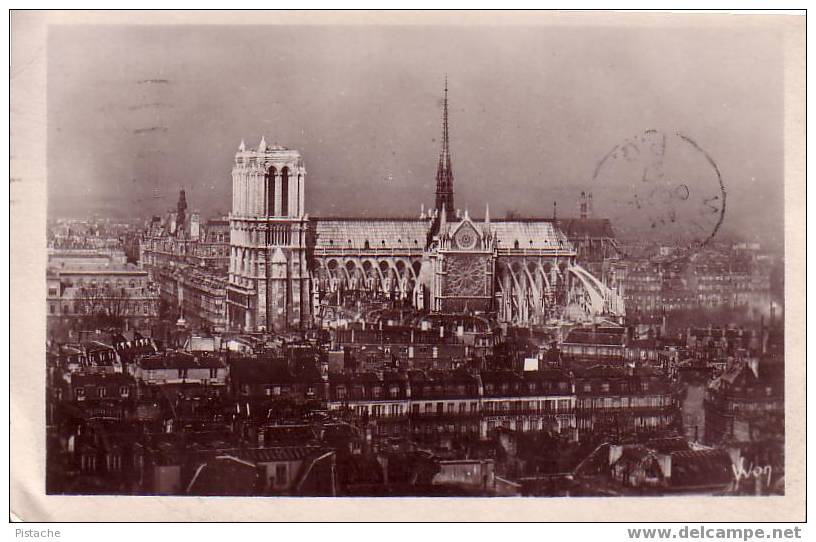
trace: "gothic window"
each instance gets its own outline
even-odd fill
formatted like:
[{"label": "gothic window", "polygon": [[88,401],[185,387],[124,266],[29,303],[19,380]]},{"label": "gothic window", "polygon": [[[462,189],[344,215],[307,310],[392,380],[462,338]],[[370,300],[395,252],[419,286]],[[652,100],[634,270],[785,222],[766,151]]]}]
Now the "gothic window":
[{"label": "gothic window", "polygon": [[289,171],[288,167],[284,167],[281,173],[281,215],[286,217],[289,213],[288,205],[289,189]]},{"label": "gothic window", "polygon": [[267,187],[267,215],[274,215],[275,209],[275,176],[276,172],[274,167],[270,167],[267,173],[266,179]]},{"label": "gothic window", "polygon": [[461,296],[479,295],[483,293],[485,288],[486,261],[479,258],[472,258],[464,256],[458,257],[448,257],[445,261],[445,270],[448,273],[445,286],[448,295]]}]

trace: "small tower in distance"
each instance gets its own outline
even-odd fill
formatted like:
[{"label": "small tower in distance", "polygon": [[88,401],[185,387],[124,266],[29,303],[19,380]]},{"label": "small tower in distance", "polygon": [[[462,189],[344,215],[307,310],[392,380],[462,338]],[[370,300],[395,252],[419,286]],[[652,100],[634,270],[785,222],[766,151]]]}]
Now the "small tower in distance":
[{"label": "small tower in distance", "polygon": [[584,219],[592,217],[593,211],[592,198],[592,194],[588,192],[582,191],[579,198],[579,210],[580,218]]},{"label": "small tower in distance", "polygon": [[182,237],[186,229],[186,216],[187,206],[185,190],[183,188],[180,190],[179,199],[177,204],[176,223],[176,228],[175,232],[177,237]]}]

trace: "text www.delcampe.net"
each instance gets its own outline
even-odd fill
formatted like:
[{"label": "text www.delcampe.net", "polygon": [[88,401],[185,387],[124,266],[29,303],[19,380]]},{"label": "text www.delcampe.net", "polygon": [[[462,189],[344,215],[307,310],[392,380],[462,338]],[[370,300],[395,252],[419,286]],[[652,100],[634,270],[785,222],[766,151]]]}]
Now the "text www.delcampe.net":
[{"label": "text www.delcampe.net", "polygon": [[728,528],[699,526],[695,527],[686,526],[678,529],[672,528],[627,528],[628,539],[662,540],[667,539],[723,539],[747,541],[757,539],[802,539],[802,527],[764,529],[760,528],[746,528],[732,527]]}]

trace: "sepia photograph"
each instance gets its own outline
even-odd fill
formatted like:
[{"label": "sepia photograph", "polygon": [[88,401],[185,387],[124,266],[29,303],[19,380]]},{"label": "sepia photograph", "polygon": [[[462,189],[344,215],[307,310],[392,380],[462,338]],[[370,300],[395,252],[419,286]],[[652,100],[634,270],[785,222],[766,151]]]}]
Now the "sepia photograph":
[{"label": "sepia photograph", "polygon": [[306,519],[318,506],[351,516],[361,500],[393,507],[463,502],[461,520],[478,520],[478,509],[517,503],[529,518],[544,507],[612,518],[616,500],[628,504],[616,519],[669,518],[635,508],[667,505],[753,521],[777,519],[770,510],[749,516],[739,509],[771,502],[785,519],[804,516],[804,16],[775,14],[539,12],[15,12],[11,14],[11,351],[12,513],[20,518],[128,520],[123,498],[139,496],[139,504],[209,502],[224,496],[261,506],[294,502]]}]

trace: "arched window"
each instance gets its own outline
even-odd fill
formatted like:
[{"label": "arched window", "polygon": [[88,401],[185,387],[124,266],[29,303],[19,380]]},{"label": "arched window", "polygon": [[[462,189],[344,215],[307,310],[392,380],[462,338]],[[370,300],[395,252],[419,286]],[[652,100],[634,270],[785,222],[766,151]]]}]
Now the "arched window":
[{"label": "arched window", "polygon": [[284,167],[281,172],[281,216],[287,216],[289,211],[288,207],[289,185],[289,171],[288,167]]},{"label": "arched window", "polygon": [[274,167],[270,167],[267,171],[266,179],[267,191],[267,215],[275,215],[275,181],[276,171]]},{"label": "arched window", "polygon": [[364,245],[364,249],[368,250],[369,248],[370,250],[370,244],[368,240],[365,240]]},{"label": "arched window", "polygon": [[516,240],[514,242],[514,247],[515,249],[519,249],[519,242],[520,241]]}]

